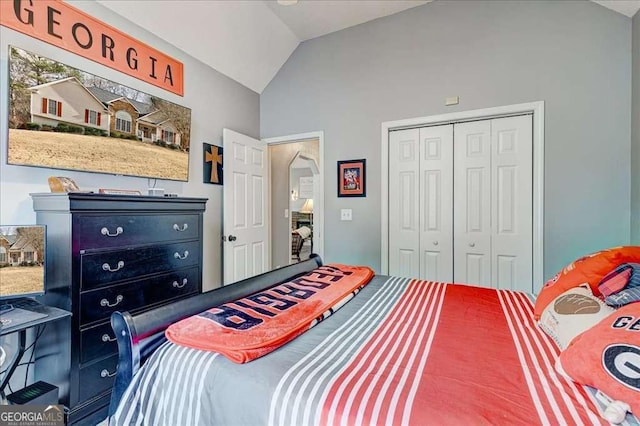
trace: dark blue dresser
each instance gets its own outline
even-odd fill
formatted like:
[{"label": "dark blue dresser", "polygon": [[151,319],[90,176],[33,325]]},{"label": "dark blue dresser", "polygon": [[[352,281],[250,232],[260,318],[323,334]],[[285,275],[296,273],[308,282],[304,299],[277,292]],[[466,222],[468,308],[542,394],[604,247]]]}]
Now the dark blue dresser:
[{"label": "dark blue dresser", "polygon": [[69,407],[69,424],[94,424],[106,418],[117,362],[117,346],[109,321],[111,313],[118,311],[141,312],[201,292],[202,288],[202,228],[206,199],[82,193],[31,194],[38,224],[47,225],[46,257],[46,292],[41,301],[50,306],[55,306],[72,312],[71,327],[54,324],[46,329],[37,347],[35,375],[37,379],[60,386],[61,403]]}]

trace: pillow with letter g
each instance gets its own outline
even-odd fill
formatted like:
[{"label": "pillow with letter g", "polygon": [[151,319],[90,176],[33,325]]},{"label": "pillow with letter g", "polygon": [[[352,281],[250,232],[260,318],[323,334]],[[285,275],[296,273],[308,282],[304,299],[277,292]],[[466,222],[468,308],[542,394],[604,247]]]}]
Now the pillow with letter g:
[{"label": "pillow with letter g", "polygon": [[578,383],[596,388],[611,398],[628,404],[635,415],[640,414],[640,303],[631,303],[617,310],[608,316],[595,326],[582,333],[572,340],[567,348],[561,352],[556,368],[561,374],[565,373]]},{"label": "pillow with letter g", "polygon": [[576,287],[584,283],[588,283],[594,295],[600,296],[598,285],[601,279],[619,265],[623,263],[640,263],[640,246],[624,246],[603,250],[580,258],[566,266],[566,267],[552,278],[546,282],[536,300],[534,312],[536,319],[540,319],[541,314],[547,305],[552,302],[555,298],[569,289]]}]

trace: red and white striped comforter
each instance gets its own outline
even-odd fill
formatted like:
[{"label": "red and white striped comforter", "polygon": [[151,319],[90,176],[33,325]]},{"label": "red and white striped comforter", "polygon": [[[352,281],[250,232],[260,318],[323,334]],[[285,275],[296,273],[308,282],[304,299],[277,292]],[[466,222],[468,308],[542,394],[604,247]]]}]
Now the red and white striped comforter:
[{"label": "red and white striped comforter", "polygon": [[590,392],[557,374],[553,367],[558,354],[557,346],[534,324],[532,303],[526,294],[516,292],[377,276],[352,301],[323,322],[273,353],[246,364],[238,365],[217,354],[167,344],[145,365],[128,390],[113,420],[113,424],[268,424],[272,425],[447,424],[603,424]]}]

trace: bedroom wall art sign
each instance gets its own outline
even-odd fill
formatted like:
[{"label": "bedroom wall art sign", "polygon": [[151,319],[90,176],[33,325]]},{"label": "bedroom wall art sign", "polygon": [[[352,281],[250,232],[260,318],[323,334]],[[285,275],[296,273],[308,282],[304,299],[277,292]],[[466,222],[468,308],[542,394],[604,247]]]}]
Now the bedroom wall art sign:
[{"label": "bedroom wall art sign", "polygon": [[182,181],[188,181],[191,117],[190,109],[151,95],[136,88],[125,86],[14,46],[9,46],[8,164],[94,172]]},{"label": "bedroom wall art sign", "polygon": [[338,177],[338,197],[366,197],[366,159],[357,159],[359,160],[337,161]]},{"label": "bedroom wall art sign", "polygon": [[203,167],[203,183],[209,183],[223,185],[223,148],[218,146],[212,145],[207,143],[203,143],[203,154],[204,158]]},{"label": "bedroom wall art sign", "polygon": [[91,60],[181,96],[184,94],[183,64],[167,55],[145,44],[60,0],[20,0],[8,1],[2,0],[0,4],[0,25],[4,26]]}]

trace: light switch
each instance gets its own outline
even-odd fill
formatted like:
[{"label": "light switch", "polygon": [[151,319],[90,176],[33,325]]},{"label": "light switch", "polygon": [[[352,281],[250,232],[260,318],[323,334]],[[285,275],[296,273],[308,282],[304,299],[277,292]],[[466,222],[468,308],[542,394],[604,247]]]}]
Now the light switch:
[{"label": "light switch", "polygon": [[352,219],[352,209],[341,209],[341,221],[351,221]]},{"label": "light switch", "polygon": [[289,216],[289,209],[285,209],[284,212],[284,218],[288,218]]}]

